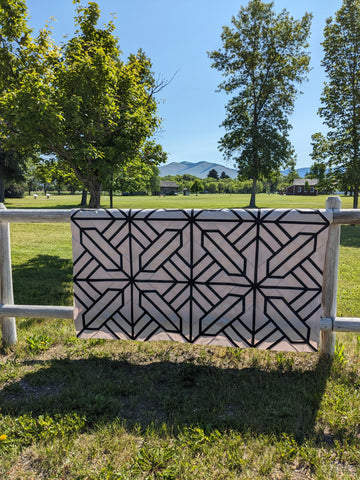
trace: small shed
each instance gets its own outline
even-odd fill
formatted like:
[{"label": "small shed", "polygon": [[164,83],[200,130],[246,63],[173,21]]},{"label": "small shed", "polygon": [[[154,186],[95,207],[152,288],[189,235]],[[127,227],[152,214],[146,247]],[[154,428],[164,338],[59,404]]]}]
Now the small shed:
[{"label": "small shed", "polygon": [[[286,191],[286,195],[307,195],[314,196],[318,195],[318,191],[316,187],[320,180],[316,179],[298,178],[300,179],[295,179],[293,185],[287,187]],[[308,185],[308,189],[306,189],[306,184]]]},{"label": "small shed", "polygon": [[160,184],[160,194],[163,195],[174,195],[178,193],[178,191],[179,187],[177,183],[172,181],[161,181]]}]

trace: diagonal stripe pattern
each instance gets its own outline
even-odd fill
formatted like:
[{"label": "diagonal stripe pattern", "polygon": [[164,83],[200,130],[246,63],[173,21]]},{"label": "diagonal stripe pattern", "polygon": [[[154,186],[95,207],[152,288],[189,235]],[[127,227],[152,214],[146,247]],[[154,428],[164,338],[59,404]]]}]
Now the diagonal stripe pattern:
[{"label": "diagonal stripe pattern", "polygon": [[224,210],[73,210],[71,220],[73,245],[75,324],[77,335],[84,338],[96,337],[141,340],[174,340],[184,342],[280,350],[313,351],[317,348],[322,310],[321,303],[322,278],[330,214],[325,210],[261,210],[228,209]]}]

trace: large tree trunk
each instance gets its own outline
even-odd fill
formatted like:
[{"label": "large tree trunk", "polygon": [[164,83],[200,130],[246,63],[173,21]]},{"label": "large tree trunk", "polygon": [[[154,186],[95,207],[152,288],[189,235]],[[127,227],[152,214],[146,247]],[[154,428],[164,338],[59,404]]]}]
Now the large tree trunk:
[{"label": "large tree trunk", "polygon": [[251,195],[250,201],[249,208],[257,208],[255,203],[256,193],[257,183],[257,179],[255,178],[253,179]]},{"label": "large tree trunk", "polygon": [[82,192],[81,204],[79,205],[82,207],[86,207],[87,205],[87,190],[85,189],[83,189]]},{"label": "large tree trunk", "polygon": [[0,172],[0,203],[4,203],[5,199],[5,182],[4,177],[1,171]]},{"label": "large tree trunk", "polygon": [[359,185],[356,185],[354,189],[353,207],[355,209],[359,208],[358,207],[359,188]]},{"label": "large tree trunk", "polygon": [[88,183],[88,186],[90,195],[89,208],[100,208],[101,188],[101,183],[98,179],[94,179]]}]

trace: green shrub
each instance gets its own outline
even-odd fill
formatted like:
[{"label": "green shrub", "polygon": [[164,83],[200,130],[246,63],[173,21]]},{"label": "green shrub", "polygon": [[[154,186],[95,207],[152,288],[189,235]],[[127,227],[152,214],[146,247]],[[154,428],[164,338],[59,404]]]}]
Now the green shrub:
[{"label": "green shrub", "polygon": [[5,190],[5,198],[23,198],[26,188],[23,184],[10,184]]}]

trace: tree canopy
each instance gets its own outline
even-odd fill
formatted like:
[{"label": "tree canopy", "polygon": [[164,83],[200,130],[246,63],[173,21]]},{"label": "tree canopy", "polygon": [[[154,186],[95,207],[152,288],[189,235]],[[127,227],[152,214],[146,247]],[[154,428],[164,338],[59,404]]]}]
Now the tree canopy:
[{"label": "tree canopy", "polygon": [[217,179],[219,179],[219,175],[216,169],[212,168],[214,169],[211,169],[208,173],[207,177]]},{"label": "tree canopy", "polygon": [[325,28],[323,45],[324,53],[322,64],[325,69],[327,77],[321,98],[321,106],[319,113],[328,129],[325,136],[320,133],[313,135],[313,150],[312,157],[319,162],[325,162],[333,168],[338,183],[344,183],[354,191],[353,207],[358,209],[358,201],[360,182],[360,0],[344,0],[334,19],[331,17],[327,19]]},{"label": "tree canopy", "polygon": [[[55,154],[66,165],[72,168],[78,178],[90,193],[90,207],[99,208],[101,187],[123,171],[134,180],[142,175],[152,176],[153,169],[165,156],[158,155],[144,160],[143,150],[160,125],[155,96],[158,89],[153,75],[151,61],[142,50],[130,55],[127,61],[122,60],[118,40],[114,35],[114,26],[111,21],[102,28],[97,27],[101,11],[96,3],[90,2],[86,7],[77,6],[75,20],[77,28],[73,37],[60,46],[54,45],[47,30],[43,30],[39,38],[33,40],[28,32],[23,42],[18,81],[4,90],[0,105],[2,118],[1,127],[8,149],[19,148],[25,151],[35,149],[45,155]],[[10,9],[19,4],[26,5],[19,0],[3,0]]]},{"label": "tree canopy", "polygon": [[[28,38],[30,31],[27,25],[27,10],[25,2],[21,0],[2,0],[0,3],[0,99],[8,89],[10,89],[19,82],[21,73],[21,63],[25,43],[29,42]],[[5,186],[6,182],[23,179],[27,164],[27,159],[26,155],[22,155],[16,148],[6,148],[6,137],[0,128],[0,202],[4,201]],[[0,127],[1,125],[1,115],[0,117]]]},{"label": "tree canopy", "polygon": [[273,3],[264,3],[260,0],[251,0],[246,7],[241,7],[238,15],[231,20],[232,27],[224,26],[221,37],[224,49],[210,52],[209,56],[213,60],[212,67],[220,71],[226,79],[218,87],[232,96],[226,107],[226,117],[222,125],[227,131],[220,141],[220,149],[228,159],[234,158],[238,164],[240,179],[251,178],[254,183],[249,207],[255,207],[256,182],[260,179],[269,176],[283,166],[292,155],[292,150],[288,137],[288,132],[291,127],[288,117],[293,111],[295,98],[299,92],[297,85],[304,80],[309,69],[310,56],[307,52],[307,39],[310,31],[311,15],[306,12],[301,20],[294,20],[285,9],[279,15],[273,12]]}]

